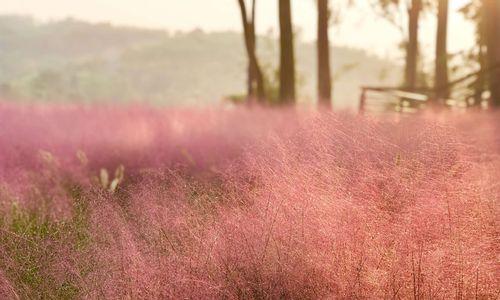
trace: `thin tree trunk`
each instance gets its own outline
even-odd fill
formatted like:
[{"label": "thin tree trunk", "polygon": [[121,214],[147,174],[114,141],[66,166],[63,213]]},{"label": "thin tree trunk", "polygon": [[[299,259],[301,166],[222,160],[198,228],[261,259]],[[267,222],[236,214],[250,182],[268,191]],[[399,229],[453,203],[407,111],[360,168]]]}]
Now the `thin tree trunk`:
[{"label": "thin tree trunk", "polygon": [[449,0],[439,0],[438,7],[438,18],[437,33],[436,48],[435,71],[435,91],[437,100],[441,100],[449,97],[449,91],[447,86],[449,81],[448,72],[448,63],[447,40],[448,22],[448,18]]},{"label": "thin tree trunk", "polygon": [[249,100],[252,101],[256,98],[262,103],[265,99],[265,92],[263,76],[256,53],[256,43],[255,20],[255,16],[256,0],[252,0],[252,10],[250,20],[248,16],[246,6],[244,0],[238,0],[241,14],[244,32],[246,50],[248,58],[248,68],[247,91]]},{"label": "thin tree trunk", "polygon": [[409,37],[407,45],[405,77],[405,87],[409,90],[414,90],[417,84],[418,66],[418,33],[419,19],[422,6],[421,0],[412,0],[411,5],[408,12],[409,14],[408,31],[409,29]]},{"label": "thin tree trunk", "polygon": [[494,30],[493,30],[496,34],[494,41],[496,42],[495,55],[495,66],[498,67],[493,75],[492,88],[493,101],[493,105],[500,108],[500,1],[495,2],[496,5],[494,21]]},{"label": "thin tree trunk", "polygon": [[331,108],[331,82],[330,59],[330,49],[328,32],[329,24],[329,13],[328,0],[318,0],[318,17],[317,40],[318,86],[318,103],[320,107],[327,108]]},{"label": "thin tree trunk", "polygon": [[[476,81],[474,85],[475,92],[474,93],[474,97],[475,105],[477,105],[481,104],[483,92],[487,89],[487,78],[486,74],[480,73],[479,73]],[[487,56],[484,50],[484,41],[478,41],[478,55],[477,59],[480,67],[480,71],[487,70],[488,66],[486,56]]]},{"label": "thin tree trunk", "polygon": [[475,88],[474,97],[475,105],[481,104],[483,92],[487,89],[487,78],[483,72],[488,68],[487,60],[486,41],[486,26],[484,15],[484,7],[480,7],[478,19],[476,25],[476,43],[475,47],[477,48],[477,61],[479,64],[481,73],[479,73],[476,81],[474,84],[474,90]]},{"label": "thin tree trunk", "polygon": [[279,0],[279,12],[280,34],[280,88],[279,97],[280,103],[287,104],[295,103],[295,75],[294,54],[293,33],[290,0]]},{"label": "thin tree trunk", "polygon": [[[483,0],[483,8],[485,23],[485,35],[487,50],[488,67],[493,68],[500,65],[500,1],[494,0]],[[492,70],[489,76],[489,87],[491,94],[491,102],[493,106],[500,107],[500,67]]]}]

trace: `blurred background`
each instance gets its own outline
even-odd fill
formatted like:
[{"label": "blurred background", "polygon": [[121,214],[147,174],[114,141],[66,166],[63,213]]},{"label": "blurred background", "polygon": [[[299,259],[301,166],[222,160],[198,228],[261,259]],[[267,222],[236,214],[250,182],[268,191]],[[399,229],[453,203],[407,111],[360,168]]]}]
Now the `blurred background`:
[{"label": "blurred background", "polygon": [[[164,105],[209,105],[242,98],[247,92],[247,56],[240,8],[238,0],[142,0],[20,0],[14,1],[0,0],[0,98],[18,101],[125,102],[142,102]],[[370,0],[366,1],[336,0],[329,3],[328,19],[333,107],[341,108],[358,108],[360,86],[399,86],[404,84],[405,62],[408,41],[410,8],[419,2],[418,63],[416,85],[430,88],[434,83],[434,70],[436,58],[436,29],[438,21],[438,0]],[[449,0],[447,4],[447,67],[450,78],[457,78],[480,68],[476,53],[478,45],[478,13],[482,3],[495,0]],[[317,75],[316,50],[318,9],[316,0],[296,0],[291,2],[291,13],[294,33],[296,94],[299,103],[315,103],[317,96]],[[266,81],[269,99],[278,86],[280,46],[279,35],[278,1],[247,1],[245,3],[248,16],[255,4],[254,24],[259,64]]]}]

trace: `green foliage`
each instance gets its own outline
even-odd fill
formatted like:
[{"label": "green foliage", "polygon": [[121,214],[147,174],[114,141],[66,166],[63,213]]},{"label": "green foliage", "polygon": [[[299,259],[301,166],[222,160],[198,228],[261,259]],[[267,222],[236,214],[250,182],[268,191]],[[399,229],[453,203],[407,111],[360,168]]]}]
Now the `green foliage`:
[{"label": "green foliage", "polygon": [[65,276],[62,280],[50,271],[51,262],[59,255],[55,250],[57,246],[66,245],[78,253],[84,251],[89,245],[91,240],[88,229],[88,207],[80,187],[76,186],[67,190],[73,200],[73,214],[69,220],[53,220],[39,210],[32,210],[21,207],[14,201],[9,211],[0,214],[0,250],[6,253],[11,261],[0,261],[0,269],[4,270],[22,298],[31,299],[73,299],[79,295],[80,291],[77,280],[71,276]]},{"label": "green foliage", "polygon": [[20,237],[30,241],[37,241],[49,238],[56,238],[60,232],[61,227],[59,223],[49,221],[38,213],[27,211],[20,209],[16,203],[13,203],[11,211],[9,215],[11,219],[8,225],[8,230],[12,233]]}]

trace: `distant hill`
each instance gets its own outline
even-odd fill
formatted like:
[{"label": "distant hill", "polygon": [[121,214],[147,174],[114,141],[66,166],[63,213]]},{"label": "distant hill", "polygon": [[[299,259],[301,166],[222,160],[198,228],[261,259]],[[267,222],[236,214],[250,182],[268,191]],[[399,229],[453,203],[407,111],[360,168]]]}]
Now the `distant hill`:
[{"label": "distant hill", "polygon": [[[141,101],[171,105],[196,104],[208,105],[221,101],[225,96],[245,93],[246,61],[241,33],[233,32],[206,33],[198,30],[192,32],[172,33],[165,31],[112,26],[108,24],[94,24],[70,19],[42,24],[29,17],[17,16],[0,16],[0,94],[1,98],[46,101],[118,101],[122,102]],[[360,50],[332,47],[335,102],[337,106],[356,106],[359,92],[359,86],[365,84],[393,85],[399,83],[400,68],[390,62],[367,54]],[[315,44],[299,43],[297,47],[297,56],[300,97],[306,101],[314,99],[316,82]],[[275,39],[267,37],[259,37],[259,55],[270,77],[276,68],[278,50]]]}]

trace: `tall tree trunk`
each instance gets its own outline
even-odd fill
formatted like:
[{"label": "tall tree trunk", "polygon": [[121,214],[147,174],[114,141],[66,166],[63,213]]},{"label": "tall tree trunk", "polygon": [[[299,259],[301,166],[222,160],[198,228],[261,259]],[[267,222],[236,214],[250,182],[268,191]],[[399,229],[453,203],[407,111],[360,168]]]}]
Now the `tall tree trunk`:
[{"label": "tall tree trunk", "polygon": [[447,40],[448,22],[448,18],[449,0],[439,0],[438,5],[438,18],[437,33],[436,48],[435,71],[435,91],[437,100],[449,97],[449,91],[447,86],[449,81],[448,72],[448,63]]},{"label": "tall tree trunk", "polygon": [[238,0],[241,14],[244,32],[246,50],[248,58],[248,69],[247,88],[248,98],[251,102],[255,99],[262,103],[265,99],[265,92],[263,76],[256,53],[256,43],[255,18],[256,0],[252,0],[252,6],[251,17],[248,16],[246,6],[244,0]]},{"label": "tall tree trunk", "polygon": [[422,8],[422,0],[411,0],[411,6],[408,11],[409,17],[408,27],[409,35],[406,52],[406,58],[405,81],[405,87],[409,90],[414,90],[417,84],[418,66],[418,30],[420,13]]},{"label": "tall tree trunk", "polygon": [[[481,104],[483,92],[487,89],[487,75],[480,72],[474,84],[474,98],[475,104]],[[485,50],[484,51],[485,46],[484,41],[480,38],[476,47],[478,48],[477,59],[481,71],[484,71],[488,69],[487,59],[486,58],[487,54]]]},{"label": "tall tree trunk", "polygon": [[280,103],[287,104],[295,103],[295,73],[294,52],[293,33],[290,0],[279,0],[279,12],[280,34],[280,88],[279,97]]},{"label": "tall tree trunk", "polygon": [[328,32],[329,24],[329,13],[328,0],[318,0],[318,17],[317,40],[317,48],[318,90],[318,105],[324,108],[331,108],[331,82],[330,59],[330,49]]},{"label": "tall tree trunk", "polygon": [[495,58],[494,63],[496,67],[495,72],[493,76],[492,85],[493,105],[500,108],[500,1],[495,1],[496,6],[495,11],[495,16],[493,19],[494,24],[493,27],[493,32],[496,33],[494,38],[494,42],[496,42],[495,47]]},{"label": "tall tree trunk", "polygon": [[476,18],[476,43],[475,47],[477,48],[477,61],[479,65],[480,69],[476,82],[474,84],[474,88],[475,92],[474,95],[475,104],[481,104],[483,97],[482,98],[483,93],[488,87],[488,77],[486,71],[488,68],[487,50],[486,41],[486,32],[485,7],[480,6]]},{"label": "tall tree trunk", "polygon": [[485,35],[487,50],[488,68],[496,68],[491,70],[489,77],[489,87],[491,94],[491,102],[493,106],[500,107],[500,1],[496,0],[483,0],[483,10],[485,22]]}]

